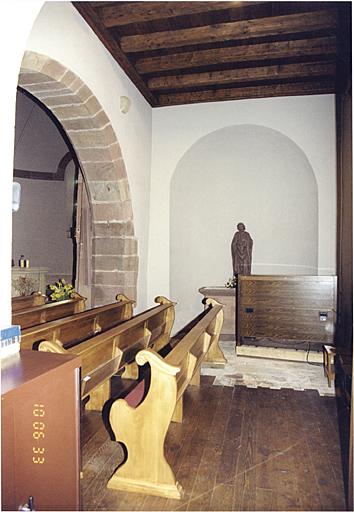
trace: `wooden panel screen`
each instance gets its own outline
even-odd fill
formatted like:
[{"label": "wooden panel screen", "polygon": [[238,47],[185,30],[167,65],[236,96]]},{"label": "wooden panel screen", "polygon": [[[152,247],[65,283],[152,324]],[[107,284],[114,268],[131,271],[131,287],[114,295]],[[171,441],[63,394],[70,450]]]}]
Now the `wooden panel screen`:
[{"label": "wooden panel screen", "polygon": [[273,341],[277,344],[302,348],[298,345],[304,342],[307,349],[309,343],[333,343],[336,303],[336,276],[239,276],[237,303],[238,325],[237,332],[237,344],[248,343],[257,343],[271,346]]}]

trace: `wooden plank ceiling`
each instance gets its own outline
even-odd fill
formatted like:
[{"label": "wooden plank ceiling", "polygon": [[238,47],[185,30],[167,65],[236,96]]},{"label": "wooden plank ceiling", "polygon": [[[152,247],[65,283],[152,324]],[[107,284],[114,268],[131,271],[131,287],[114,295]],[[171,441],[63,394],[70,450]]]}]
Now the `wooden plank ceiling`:
[{"label": "wooden plank ceiling", "polygon": [[170,2],[150,1],[116,2],[94,1],[90,2],[72,2],[76,8],[147,100],[153,107],[205,102],[268,97],[333,93],[338,91],[351,61],[351,2],[305,2],[211,1]]}]

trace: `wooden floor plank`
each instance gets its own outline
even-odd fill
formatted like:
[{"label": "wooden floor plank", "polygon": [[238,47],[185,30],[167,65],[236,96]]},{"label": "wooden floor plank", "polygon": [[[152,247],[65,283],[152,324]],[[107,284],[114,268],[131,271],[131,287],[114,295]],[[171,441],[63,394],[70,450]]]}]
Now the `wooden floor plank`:
[{"label": "wooden floor plank", "polygon": [[321,506],[320,495],[319,495],[315,469],[308,449],[306,431],[302,417],[302,411],[303,407],[307,408],[308,404],[305,393],[294,393],[290,403],[293,409],[295,417],[296,427],[298,434],[299,441],[296,449],[294,453],[294,460],[296,468],[296,476],[298,488],[300,491],[299,495],[300,503],[300,510],[320,510]]},{"label": "wooden floor plank", "polygon": [[192,492],[192,501],[189,505],[189,510],[208,510],[213,494],[218,467],[222,460],[222,450],[224,434],[226,428],[227,422],[226,418],[230,416],[231,404],[232,388],[219,387],[220,392],[217,397],[214,407],[214,414],[212,418],[209,418],[210,423],[206,433],[206,441],[201,460],[199,465]]},{"label": "wooden floor plank", "polygon": [[166,499],[140,494],[122,492],[106,489],[107,482],[122,457],[121,449],[117,443],[111,441],[99,415],[90,411],[85,412],[82,423],[83,472],[84,476],[82,483],[84,510],[211,510],[344,510],[344,493],[340,470],[341,465],[335,403],[334,399],[319,396],[316,391],[273,390],[260,388],[254,389],[238,386],[234,388],[211,385],[212,379],[203,379],[200,388],[190,387],[186,394],[183,423],[171,424],[166,440],[166,456],[175,474],[187,491],[181,500]]},{"label": "wooden floor plank", "polygon": [[308,444],[311,449],[311,457],[316,468],[316,475],[318,483],[321,503],[322,503],[322,510],[326,510],[328,506],[332,510],[345,510],[345,503],[343,495],[339,490],[342,489],[344,494],[342,474],[340,460],[339,445],[337,442],[333,445],[333,433],[330,422],[326,413],[326,409],[322,406],[322,402],[315,399],[311,395],[310,400],[310,406],[314,412],[314,429],[308,432]]}]

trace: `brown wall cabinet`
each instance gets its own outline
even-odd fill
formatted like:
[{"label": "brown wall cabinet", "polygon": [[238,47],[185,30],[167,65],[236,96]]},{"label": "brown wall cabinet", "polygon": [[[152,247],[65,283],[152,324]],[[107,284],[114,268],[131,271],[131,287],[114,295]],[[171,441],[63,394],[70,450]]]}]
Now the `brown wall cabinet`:
[{"label": "brown wall cabinet", "polygon": [[23,351],[2,361],[1,417],[2,429],[2,459],[1,464],[2,510],[19,510],[33,497],[35,510],[80,510],[80,358],[66,355],[31,351]]}]

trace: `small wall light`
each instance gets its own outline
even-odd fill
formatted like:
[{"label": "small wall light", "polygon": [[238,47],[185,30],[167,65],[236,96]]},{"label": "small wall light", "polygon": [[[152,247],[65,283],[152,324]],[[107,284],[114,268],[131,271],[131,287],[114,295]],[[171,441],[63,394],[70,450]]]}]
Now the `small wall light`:
[{"label": "small wall light", "polygon": [[12,212],[16,212],[19,210],[20,204],[21,191],[21,187],[20,183],[16,182],[13,182],[12,193]]},{"label": "small wall light", "polygon": [[131,100],[129,97],[125,96],[120,96],[120,111],[125,114],[129,112],[131,105]]}]

